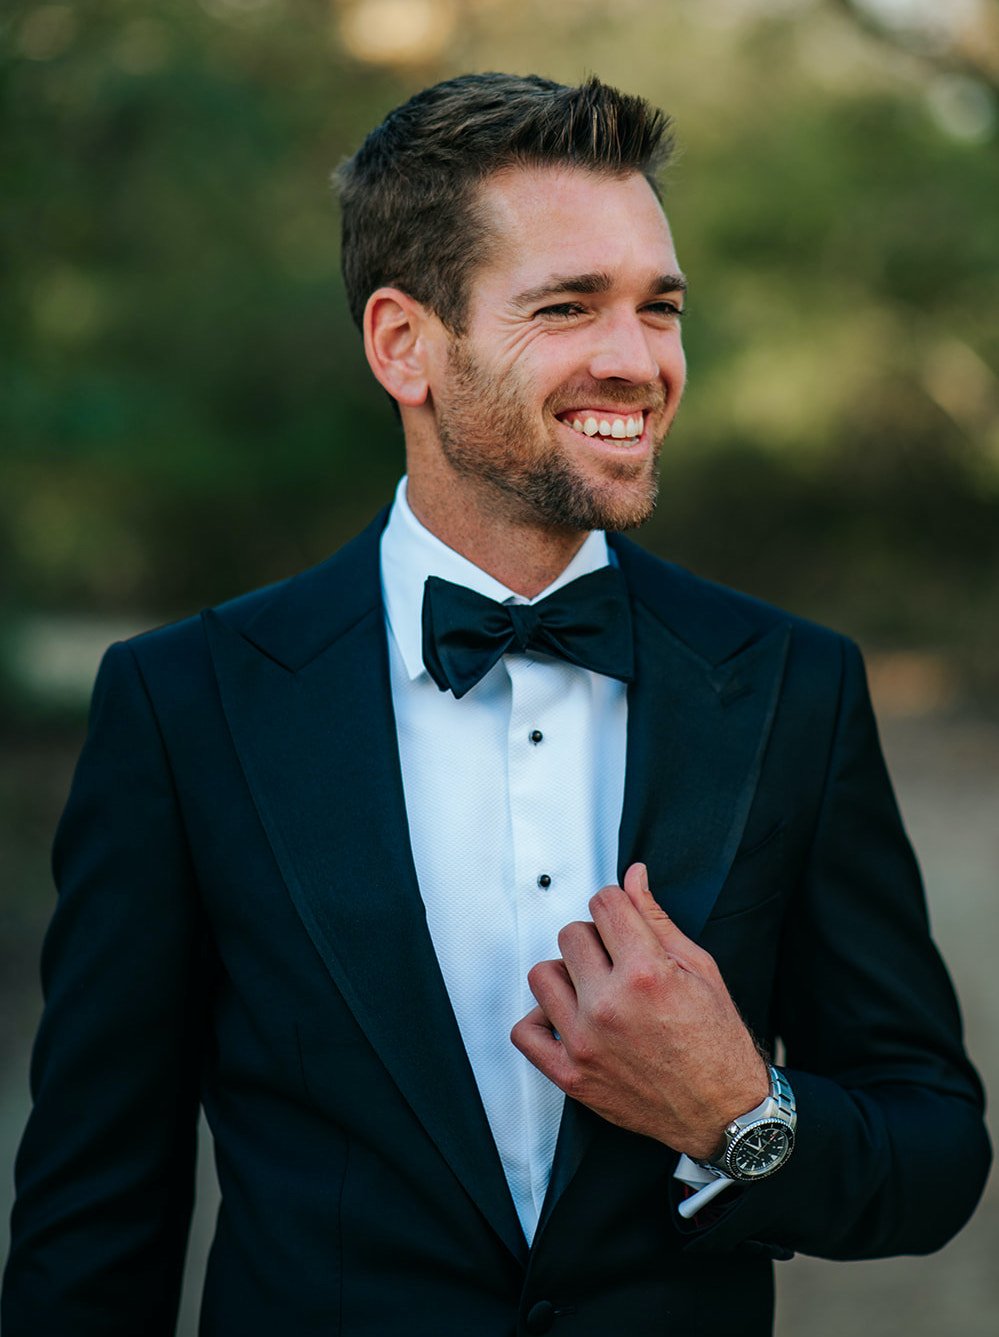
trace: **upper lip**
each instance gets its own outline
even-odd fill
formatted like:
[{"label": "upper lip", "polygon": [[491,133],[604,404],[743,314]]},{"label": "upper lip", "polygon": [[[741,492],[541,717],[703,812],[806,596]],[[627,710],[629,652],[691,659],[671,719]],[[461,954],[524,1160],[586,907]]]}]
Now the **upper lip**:
[{"label": "upper lip", "polygon": [[555,416],[560,417],[571,416],[585,413],[607,417],[624,417],[651,413],[652,409],[648,405],[612,406],[600,406],[591,402],[581,401],[579,404],[556,410]]}]

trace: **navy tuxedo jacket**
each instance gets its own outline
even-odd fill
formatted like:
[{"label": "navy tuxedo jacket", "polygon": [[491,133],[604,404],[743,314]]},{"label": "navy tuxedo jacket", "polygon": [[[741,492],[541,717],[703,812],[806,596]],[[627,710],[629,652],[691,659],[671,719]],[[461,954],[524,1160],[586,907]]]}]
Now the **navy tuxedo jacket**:
[{"label": "navy tuxedo jacket", "polygon": [[928,935],[920,882],[882,762],[857,650],[843,638],[686,574],[615,538],[634,604],[637,678],[630,692],[620,870],[642,858],[657,896],[678,925],[713,954],[749,1026],[768,1046],[780,1037],[800,1110],[797,1150],[780,1174],[734,1195],[714,1225],[683,1229],[673,1207],[674,1152],[566,1103],[548,1195],[532,1250],[522,1235],[431,945],[411,856],[392,710],[377,554],[383,517],[325,564],[279,585],[110,649],[98,678],[89,733],[55,845],[59,901],[42,959],[47,1002],[31,1069],[35,1105],[22,1147],[4,1304],[4,1337],[160,1337],[173,1331],[191,1201],[198,1100],[212,1128],[222,1199],[203,1301],[201,1332],[209,1337],[461,1337],[767,1334],[772,1318],[772,1259],[799,1250],[839,1259],[935,1249],[963,1223],[978,1196],[988,1160],[979,1084],[963,1053],[953,992]]}]

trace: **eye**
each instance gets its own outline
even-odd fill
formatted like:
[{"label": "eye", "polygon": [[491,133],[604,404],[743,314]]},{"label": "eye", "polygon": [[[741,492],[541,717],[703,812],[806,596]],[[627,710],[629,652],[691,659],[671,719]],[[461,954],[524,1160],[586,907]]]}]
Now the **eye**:
[{"label": "eye", "polygon": [[541,308],[534,313],[536,317],[554,320],[563,320],[570,319],[583,313],[584,309],[579,303],[569,302],[567,303],[555,304]]},{"label": "eye", "polygon": [[670,318],[679,318],[685,314],[685,307],[674,301],[665,299],[647,304],[643,309],[654,315]]}]

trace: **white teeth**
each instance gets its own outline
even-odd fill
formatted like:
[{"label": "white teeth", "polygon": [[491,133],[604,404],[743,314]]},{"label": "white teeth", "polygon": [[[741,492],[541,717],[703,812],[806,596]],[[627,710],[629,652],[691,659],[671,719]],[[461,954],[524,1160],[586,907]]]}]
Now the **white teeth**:
[{"label": "white teeth", "polygon": [[634,440],[640,437],[644,430],[644,415],[640,413],[633,417],[608,419],[604,418],[598,419],[591,414],[585,417],[577,416],[563,421],[575,431],[592,437],[598,434],[618,440]]}]

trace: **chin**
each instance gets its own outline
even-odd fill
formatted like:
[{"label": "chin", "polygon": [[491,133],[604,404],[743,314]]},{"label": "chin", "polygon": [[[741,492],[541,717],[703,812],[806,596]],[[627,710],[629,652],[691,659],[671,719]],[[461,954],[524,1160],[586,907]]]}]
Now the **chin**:
[{"label": "chin", "polygon": [[658,493],[658,477],[648,477],[629,487],[605,483],[598,484],[574,474],[560,472],[534,478],[529,499],[535,511],[548,524],[579,531],[601,530],[620,531],[634,529],[645,523],[654,514]]},{"label": "chin", "polygon": [[655,494],[646,498],[640,503],[610,505],[596,511],[599,516],[598,522],[590,527],[613,531],[625,531],[638,528],[645,524],[654,515],[658,496]]}]

